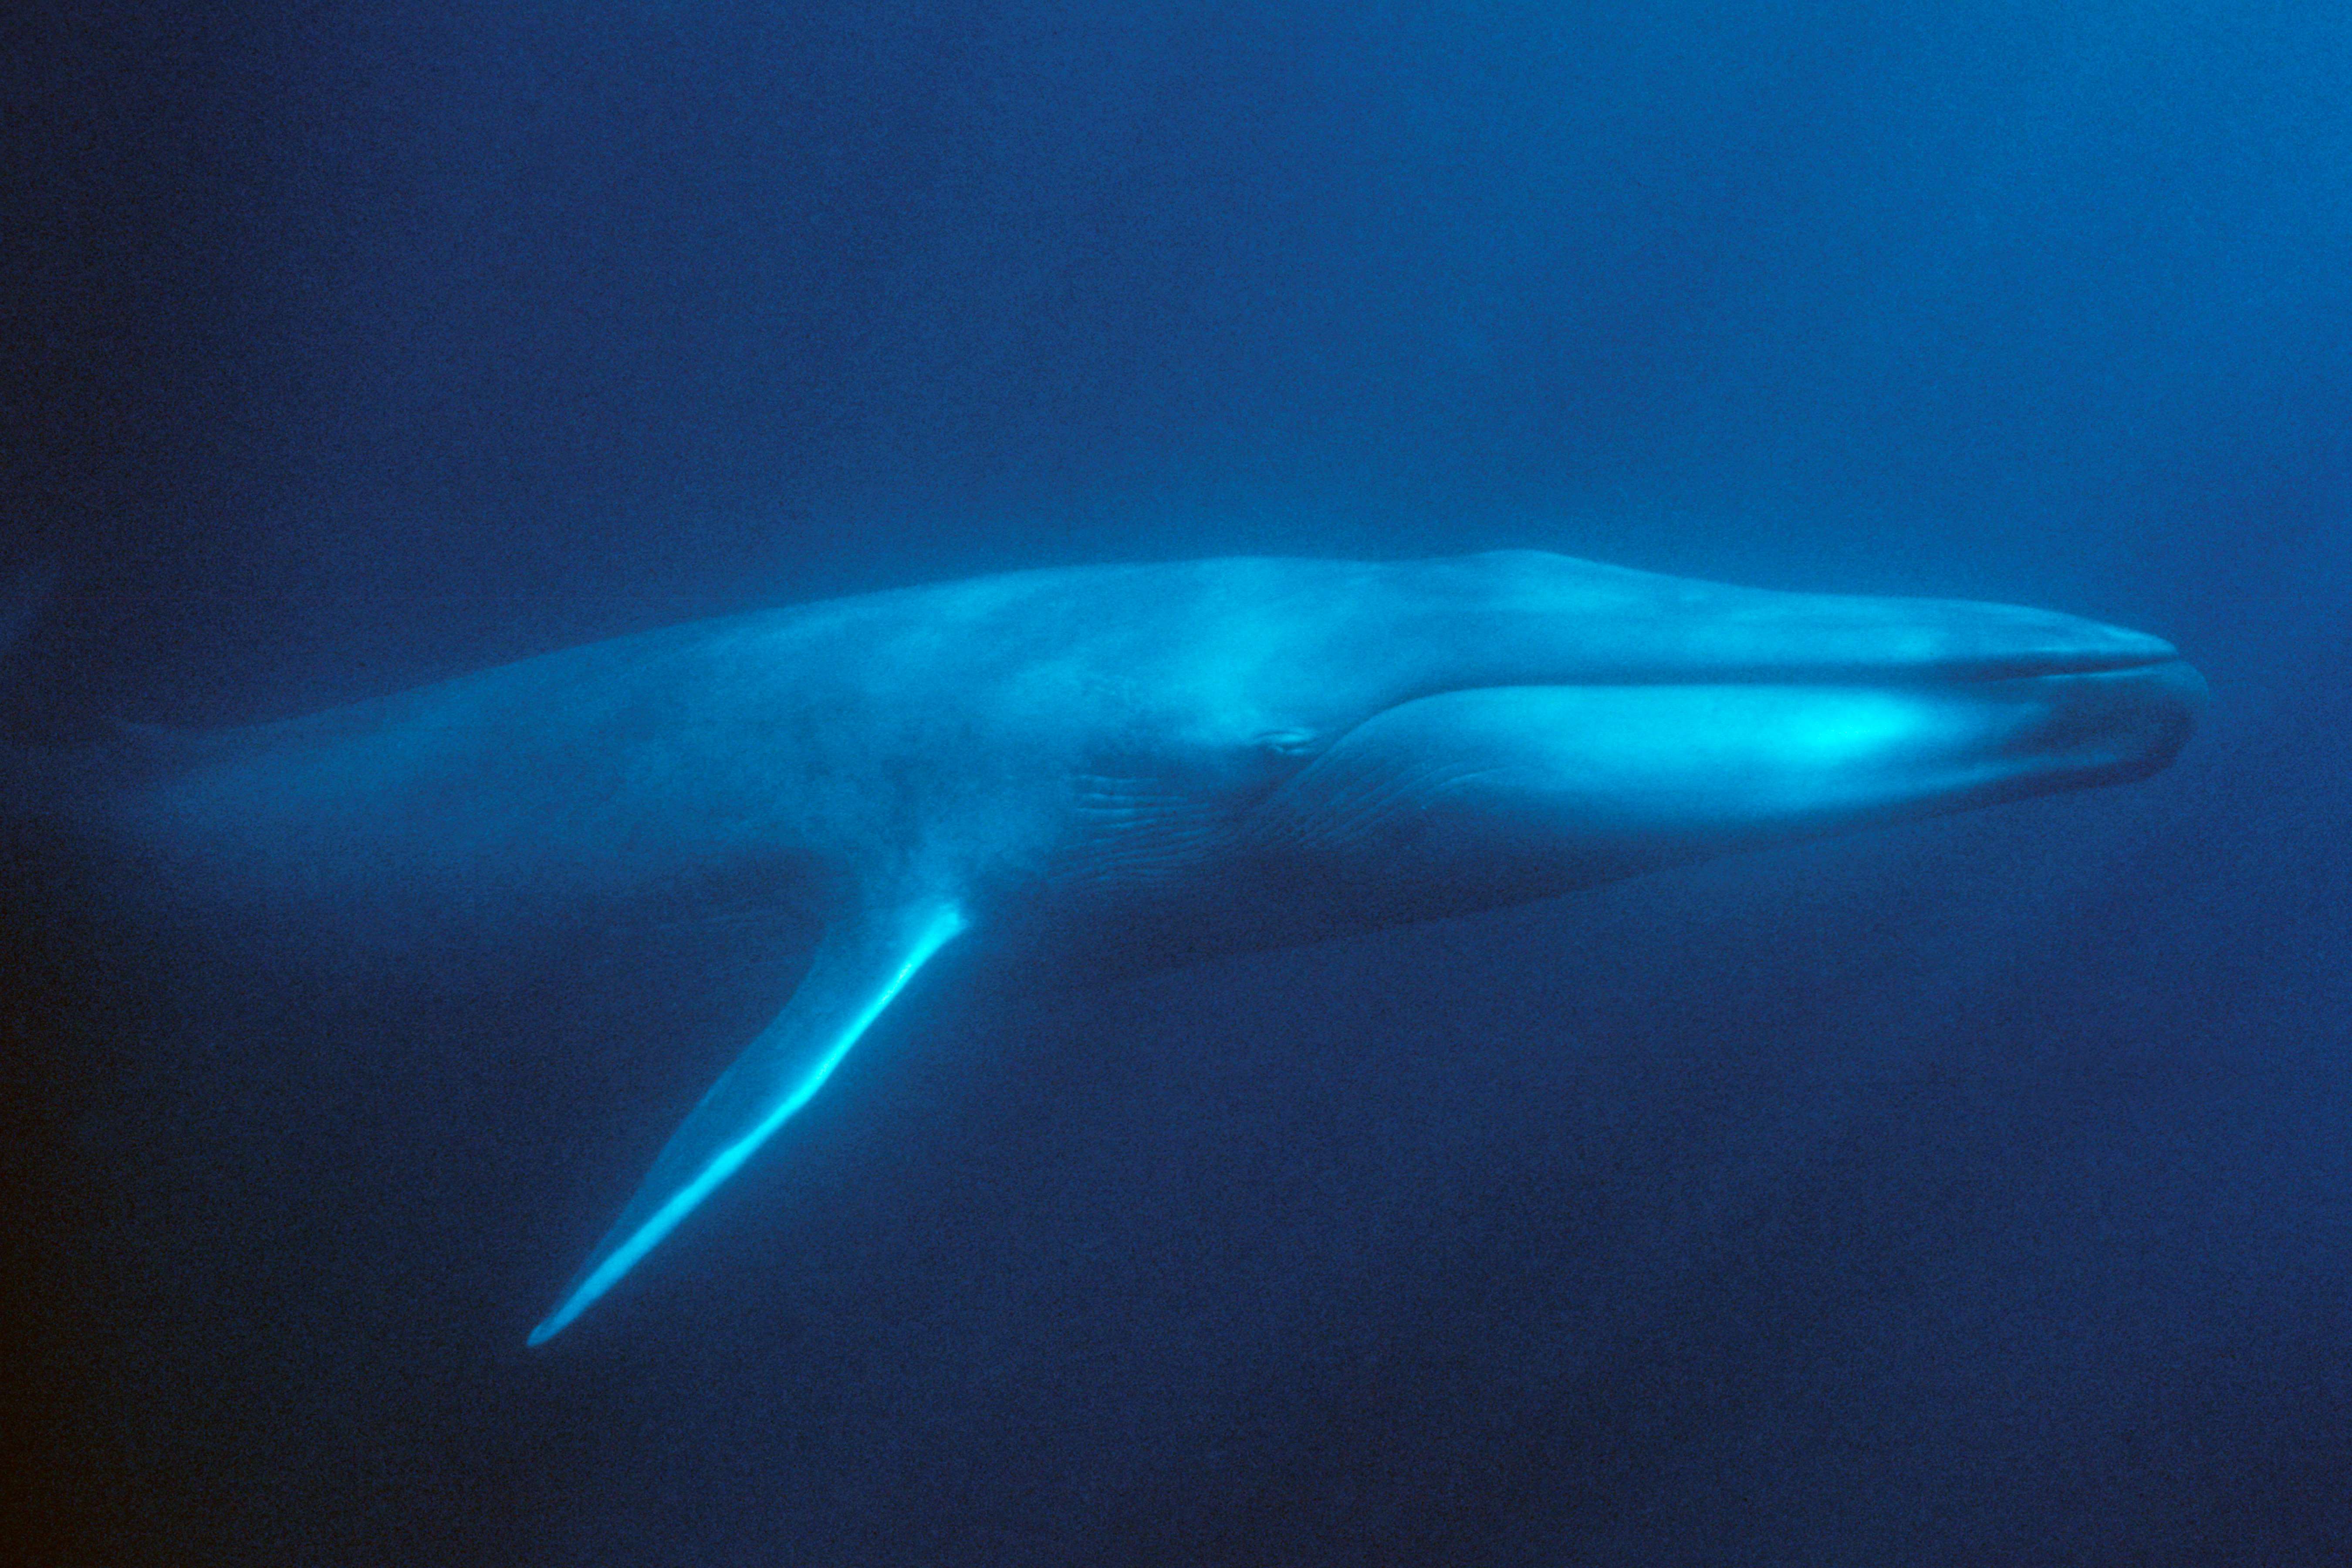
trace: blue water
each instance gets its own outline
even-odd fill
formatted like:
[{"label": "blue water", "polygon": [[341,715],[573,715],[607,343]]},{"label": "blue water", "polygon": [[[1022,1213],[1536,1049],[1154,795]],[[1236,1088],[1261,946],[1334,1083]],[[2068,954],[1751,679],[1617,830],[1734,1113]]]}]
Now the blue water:
[{"label": "blue water", "polygon": [[2169,636],[2213,681],[2205,731],[2160,779],[1666,875],[1580,900],[1065,994],[944,963],[764,1159],[598,1310],[542,1352],[521,1342],[677,1116],[760,1020],[753,953],[692,929],[390,973],[307,963],[300,948],[139,937],[55,908],[8,944],[10,1532],[50,1563],[2323,1564],[2352,1561],[2352,12],[2319,4],[998,5],[47,6],[8,42],[5,523],[64,583],[8,676],[45,725],[104,714],[196,726],[288,714],[622,631],[813,596],[1040,563],[1242,552],[1400,556],[1515,544],[1766,586],[2013,599]]}]

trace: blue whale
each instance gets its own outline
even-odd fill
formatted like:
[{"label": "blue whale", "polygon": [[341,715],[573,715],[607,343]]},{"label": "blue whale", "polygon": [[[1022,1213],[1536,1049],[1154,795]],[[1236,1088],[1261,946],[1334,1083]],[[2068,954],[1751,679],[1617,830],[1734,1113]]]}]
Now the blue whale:
[{"label": "blue whale", "polygon": [[1139,969],[1542,899],[1680,862],[2059,791],[2136,780],[2166,766],[2190,733],[2204,685],[2161,639],[2053,613],[1990,604],[1760,592],[1514,551],[1414,563],[1242,559],[1022,573],[707,621],[555,653],[314,716],[204,734],[130,736],[79,756],[11,754],[17,789],[89,829],[115,862],[183,898],[457,912],[492,929],[709,886],[773,906],[813,948],[792,999],[696,1105],[530,1342],[544,1343],[608,1290],[815,1094],[858,1038],[940,949],[963,937],[1103,972]]}]

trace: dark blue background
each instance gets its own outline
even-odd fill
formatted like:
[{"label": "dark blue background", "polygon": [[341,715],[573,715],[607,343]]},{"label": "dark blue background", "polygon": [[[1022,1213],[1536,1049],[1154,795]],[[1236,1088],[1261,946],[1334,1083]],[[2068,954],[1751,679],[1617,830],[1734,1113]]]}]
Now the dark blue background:
[{"label": "dark blue background", "polygon": [[69,905],[12,931],[7,1051],[12,1530],[54,1563],[2332,1563],[2352,1561],[2351,942],[2352,13],[2324,4],[1043,4],[112,5],[22,6],[0,28],[7,118],[0,521],[64,579],[10,675],[42,724],[100,713],[201,725],[283,714],[636,627],[830,593],[1048,563],[1241,552],[1398,555],[1518,544],[1772,586],[2039,602],[2172,636],[2214,681],[2206,732],[2158,782],[1696,869],[1564,903],[1062,995],[944,963],[778,1146],[610,1301],[542,1353],[520,1341],[701,1084],[758,1021],[738,953],[693,935],[388,973],[123,932]]}]

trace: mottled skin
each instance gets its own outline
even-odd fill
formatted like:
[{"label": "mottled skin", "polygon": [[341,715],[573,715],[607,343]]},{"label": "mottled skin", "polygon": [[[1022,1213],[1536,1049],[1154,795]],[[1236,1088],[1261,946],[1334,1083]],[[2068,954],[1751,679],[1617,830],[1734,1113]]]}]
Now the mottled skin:
[{"label": "mottled skin", "polygon": [[47,772],[131,877],[184,905],[219,900],[347,916],[372,941],[423,925],[497,942],[637,905],[754,904],[816,942],[796,996],[696,1108],[533,1342],[551,1337],[619,1279],[797,1110],[932,952],[969,930],[999,948],[1087,969],[1129,969],[1543,898],[1681,860],[2153,773],[2188,737],[2202,682],[2158,639],[2046,612],[1979,604],[1777,594],[1680,580],[1526,552],[1395,564],[1246,559],[1027,573],[706,622],[549,655],[304,719],[146,745],[142,767],[96,761]]}]

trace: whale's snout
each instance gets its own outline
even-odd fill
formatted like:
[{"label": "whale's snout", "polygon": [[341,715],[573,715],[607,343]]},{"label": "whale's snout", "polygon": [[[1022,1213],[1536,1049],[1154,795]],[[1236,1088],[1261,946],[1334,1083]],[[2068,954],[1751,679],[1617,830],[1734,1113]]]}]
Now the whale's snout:
[{"label": "whale's snout", "polygon": [[[2042,790],[2126,783],[2148,777],[2169,765],[2194,732],[2209,698],[2208,683],[2193,667],[2175,657],[2133,668],[1994,684],[1987,698],[1993,702],[2014,701],[2028,717],[2000,751],[2004,755],[2030,760]],[[2017,687],[2013,696],[2000,688]]]}]

